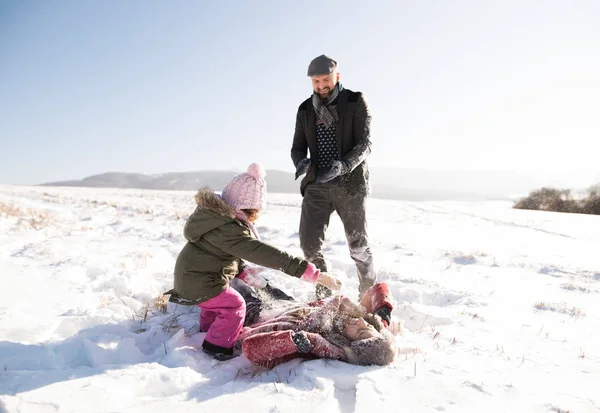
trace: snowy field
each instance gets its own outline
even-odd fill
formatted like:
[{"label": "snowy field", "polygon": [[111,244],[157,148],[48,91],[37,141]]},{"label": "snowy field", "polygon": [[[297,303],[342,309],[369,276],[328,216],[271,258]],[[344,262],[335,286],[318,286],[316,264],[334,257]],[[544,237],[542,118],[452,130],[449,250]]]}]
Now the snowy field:
[{"label": "snowy field", "polygon": [[[396,304],[393,315],[404,323],[403,333],[397,337],[399,352],[396,364],[384,367],[359,367],[336,361],[292,361],[265,372],[252,367],[244,356],[218,363],[197,349],[205,335],[198,332],[198,308],[169,305],[166,315],[155,306],[154,299],[172,286],[174,260],[183,246],[182,227],[195,206],[192,192],[0,186],[0,412],[42,413],[59,412],[216,412],[220,413],[263,412],[600,412],[600,217],[513,210],[510,202],[405,202],[370,199],[369,228],[379,281],[389,282]],[[301,199],[299,195],[268,194],[269,209],[257,223],[263,239],[294,254],[301,255],[297,233]],[[343,293],[355,298],[357,282],[339,219],[333,218],[325,250],[334,274],[344,281]],[[278,285],[302,300],[315,297],[312,286],[271,270],[267,275]]]}]

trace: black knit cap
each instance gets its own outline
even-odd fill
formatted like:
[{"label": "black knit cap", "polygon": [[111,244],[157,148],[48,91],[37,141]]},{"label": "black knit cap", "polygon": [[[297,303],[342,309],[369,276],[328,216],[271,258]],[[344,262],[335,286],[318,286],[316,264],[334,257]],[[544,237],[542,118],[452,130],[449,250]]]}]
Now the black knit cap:
[{"label": "black knit cap", "polygon": [[307,75],[310,77],[318,75],[327,75],[332,73],[336,70],[337,66],[337,62],[330,57],[323,54],[319,56],[312,60],[308,68]]}]

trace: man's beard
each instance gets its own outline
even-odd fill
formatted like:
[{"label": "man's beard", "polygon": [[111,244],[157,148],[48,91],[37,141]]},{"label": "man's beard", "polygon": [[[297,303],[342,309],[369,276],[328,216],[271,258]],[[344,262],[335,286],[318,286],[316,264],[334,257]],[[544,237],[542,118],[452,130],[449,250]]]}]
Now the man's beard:
[{"label": "man's beard", "polygon": [[335,86],[332,88],[328,88],[326,92],[321,90],[316,92],[319,96],[321,99],[325,99],[329,98],[332,94],[335,87]]}]

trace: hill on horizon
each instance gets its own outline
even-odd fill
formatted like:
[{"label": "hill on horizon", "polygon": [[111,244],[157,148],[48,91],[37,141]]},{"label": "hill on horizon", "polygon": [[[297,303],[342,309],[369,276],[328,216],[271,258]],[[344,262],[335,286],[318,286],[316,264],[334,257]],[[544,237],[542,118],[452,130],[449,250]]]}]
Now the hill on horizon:
[{"label": "hill on horizon", "polygon": [[[370,178],[372,190],[371,196],[375,198],[418,201],[429,201],[446,200],[469,201],[500,199],[514,199],[524,196],[532,190],[552,184],[543,178],[530,176],[520,173],[508,171],[453,171],[385,168],[370,168]],[[107,188],[126,188],[172,190],[196,190],[205,186],[219,191],[239,171],[231,170],[206,170],[187,172],[173,172],[157,174],[149,174],[118,172],[108,172],[87,177],[80,180],[73,180],[43,183],[42,186],[98,187]],[[299,180],[295,182],[293,173],[279,170],[267,170],[268,191],[274,193],[299,193]]]}]

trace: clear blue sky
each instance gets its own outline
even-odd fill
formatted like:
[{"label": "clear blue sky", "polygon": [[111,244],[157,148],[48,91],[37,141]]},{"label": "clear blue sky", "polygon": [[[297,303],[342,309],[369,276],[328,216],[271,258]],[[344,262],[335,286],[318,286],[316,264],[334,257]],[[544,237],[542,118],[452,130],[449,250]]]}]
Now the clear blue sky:
[{"label": "clear blue sky", "polygon": [[556,169],[556,165],[568,172],[600,173],[600,2],[596,0],[482,1],[139,1],[33,1],[3,0],[0,6],[0,184],[29,184],[79,178],[108,171],[151,173],[213,169],[244,169],[252,161],[262,161],[268,169],[294,170],[289,155],[297,106],[312,93],[305,69],[312,58],[325,52],[338,60],[343,85],[364,92],[373,110],[373,151],[370,165],[433,169],[510,169],[536,171]]}]

